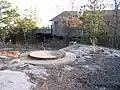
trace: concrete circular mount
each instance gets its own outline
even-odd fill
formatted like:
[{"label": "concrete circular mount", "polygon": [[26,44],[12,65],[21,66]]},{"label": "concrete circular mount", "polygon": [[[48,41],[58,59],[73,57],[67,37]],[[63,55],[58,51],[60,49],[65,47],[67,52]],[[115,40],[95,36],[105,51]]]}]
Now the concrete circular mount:
[{"label": "concrete circular mount", "polygon": [[[64,64],[72,62],[76,60],[76,55],[72,53],[60,51],[52,51],[54,52],[50,51],[45,51],[43,50],[41,51],[42,50],[38,51],[27,52],[20,55],[20,61],[23,62],[33,64],[39,65],[43,65],[58,64]],[[44,56],[41,56],[42,55]]]},{"label": "concrete circular mount", "polygon": [[36,58],[37,61],[37,59],[40,60],[50,60],[62,58],[66,56],[66,53],[61,51],[51,50],[41,50],[37,51],[33,51],[30,53],[29,54],[30,57],[32,58]]}]

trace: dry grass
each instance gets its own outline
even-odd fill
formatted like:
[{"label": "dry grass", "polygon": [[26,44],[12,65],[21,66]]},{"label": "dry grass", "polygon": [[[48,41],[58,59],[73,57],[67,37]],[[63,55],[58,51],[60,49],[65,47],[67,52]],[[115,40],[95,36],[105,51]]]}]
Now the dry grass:
[{"label": "dry grass", "polygon": [[2,51],[0,51],[0,56],[6,56],[12,59],[17,59],[19,56],[19,51],[17,50],[12,51],[10,50],[11,51],[4,50]]}]

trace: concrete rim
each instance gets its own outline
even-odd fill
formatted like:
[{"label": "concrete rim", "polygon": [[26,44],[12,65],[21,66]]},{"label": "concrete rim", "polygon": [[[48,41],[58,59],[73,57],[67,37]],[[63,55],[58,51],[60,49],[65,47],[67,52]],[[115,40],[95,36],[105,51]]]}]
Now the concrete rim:
[{"label": "concrete rim", "polygon": [[52,50],[38,50],[30,52],[28,56],[33,59],[40,60],[55,60],[56,59],[65,57],[66,53],[62,51]]},{"label": "concrete rim", "polygon": [[46,65],[59,64],[64,64],[68,63],[73,62],[76,60],[76,55],[72,53],[66,52],[65,51],[66,56],[65,57],[52,60],[37,60],[32,58],[32,59],[28,57],[28,56],[30,52],[27,52],[20,55],[20,62],[28,63],[38,65]]}]

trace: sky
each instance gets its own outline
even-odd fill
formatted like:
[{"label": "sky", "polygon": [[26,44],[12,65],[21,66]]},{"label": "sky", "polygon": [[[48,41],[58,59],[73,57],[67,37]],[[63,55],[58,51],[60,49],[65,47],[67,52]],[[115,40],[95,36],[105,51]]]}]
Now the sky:
[{"label": "sky", "polygon": [[[41,21],[40,24],[41,22],[41,26],[47,26],[51,23],[50,22],[49,20],[53,18],[59,14],[64,11],[70,11],[72,10],[72,1],[74,1],[74,5],[73,6],[74,6],[73,10],[78,10],[81,8],[79,7],[88,3],[87,1],[89,0],[6,0],[10,2],[15,6],[18,6],[21,12],[22,12],[26,9],[30,8],[31,7],[36,8],[39,20]],[[104,3],[107,4],[112,4],[112,1],[114,0],[104,0]]]}]

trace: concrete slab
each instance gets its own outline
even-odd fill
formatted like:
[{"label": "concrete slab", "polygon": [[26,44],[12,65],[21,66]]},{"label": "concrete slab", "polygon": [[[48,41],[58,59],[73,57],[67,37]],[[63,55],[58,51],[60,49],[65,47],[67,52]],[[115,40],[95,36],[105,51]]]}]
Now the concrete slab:
[{"label": "concrete slab", "polygon": [[51,60],[46,60],[42,59],[44,60],[40,59],[40,60],[33,58],[29,58],[28,55],[32,52],[27,52],[20,55],[20,62],[28,63],[38,65],[44,65],[57,64],[64,64],[68,63],[73,62],[76,60],[76,55],[72,53],[67,52],[63,52],[66,54],[65,57],[62,58],[58,58],[53,60],[49,59]]},{"label": "concrete slab", "polygon": [[38,51],[33,51],[28,55],[31,57],[39,59],[38,60],[42,59],[46,60],[51,59],[55,59],[62,58],[66,55],[65,54],[63,51],[51,50],[40,50]]}]

